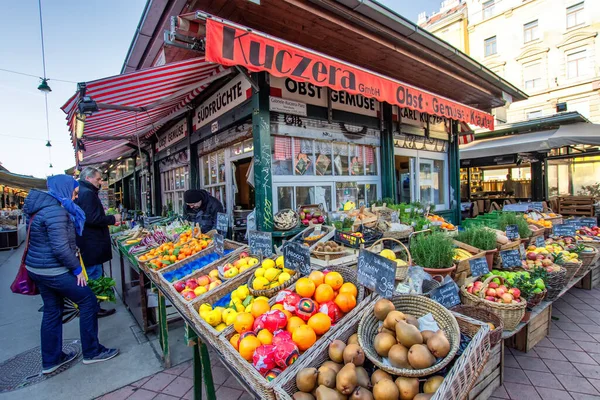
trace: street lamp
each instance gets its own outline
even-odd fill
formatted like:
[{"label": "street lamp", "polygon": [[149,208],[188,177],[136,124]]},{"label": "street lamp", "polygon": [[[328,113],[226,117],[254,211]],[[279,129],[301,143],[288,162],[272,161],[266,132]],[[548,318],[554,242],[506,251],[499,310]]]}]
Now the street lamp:
[{"label": "street lamp", "polygon": [[76,116],[76,135],[79,140],[83,137],[85,126],[86,116],[87,118],[86,114],[81,113],[77,113]]},{"label": "street lamp", "polygon": [[44,93],[49,93],[52,91],[47,82],[48,81],[46,78],[42,78],[41,81],[41,82],[37,89]]},{"label": "street lamp", "polygon": [[48,140],[45,146],[48,147],[52,147],[50,140]]}]

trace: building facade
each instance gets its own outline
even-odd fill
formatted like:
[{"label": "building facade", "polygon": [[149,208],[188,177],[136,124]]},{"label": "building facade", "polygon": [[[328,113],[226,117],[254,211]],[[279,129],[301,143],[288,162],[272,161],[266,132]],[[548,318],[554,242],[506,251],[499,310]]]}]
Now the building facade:
[{"label": "building facade", "polygon": [[600,27],[600,2],[593,0],[452,0],[443,2],[440,12],[428,16],[420,14],[419,25],[444,40],[450,43],[478,61],[484,66],[525,91],[530,97],[526,100],[512,103],[504,109],[498,109],[495,114],[498,122],[514,122],[547,116],[566,111],[576,111],[594,123],[600,123],[600,44],[597,37]]}]

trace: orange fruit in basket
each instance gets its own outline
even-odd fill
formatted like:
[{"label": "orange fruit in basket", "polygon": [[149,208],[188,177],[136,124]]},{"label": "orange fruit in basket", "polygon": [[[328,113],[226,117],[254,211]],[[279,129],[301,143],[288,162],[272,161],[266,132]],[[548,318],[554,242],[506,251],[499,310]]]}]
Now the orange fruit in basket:
[{"label": "orange fruit in basket", "polygon": [[303,325],[305,325],[305,323],[300,317],[296,316],[291,316],[293,317],[288,318],[286,329],[289,333],[293,334],[293,333],[296,329],[297,328]]},{"label": "orange fruit in basket", "polygon": [[316,288],[324,282],[324,276],[323,272],[319,271],[312,271],[308,277],[315,285]]},{"label": "orange fruit in basket", "polygon": [[254,322],[254,317],[249,313],[239,313],[236,317],[234,323],[234,328],[237,333],[242,333],[251,330],[253,326]]},{"label": "orange fruit in basket", "polygon": [[284,309],[283,305],[281,304],[274,304],[271,308],[271,310],[278,310],[283,311]]},{"label": "orange fruit in basket", "polygon": [[317,303],[321,304],[325,303],[334,299],[334,291],[332,288],[329,284],[322,284],[317,287],[315,291],[314,298]]},{"label": "orange fruit in basket", "polygon": [[315,343],[317,339],[315,331],[311,327],[307,325],[302,325],[295,329],[292,335],[292,340],[297,346],[300,351],[304,351],[311,347]]},{"label": "orange fruit in basket", "polygon": [[255,300],[252,304],[251,309],[251,313],[254,318],[258,318],[261,315],[269,311],[270,307],[267,301],[261,300]]},{"label": "orange fruit in basket", "polygon": [[347,282],[343,284],[339,290],[339,293],[347,293],[352,295],[357,298],[358,292],[357,288],[353,283]]},{"label": "orange fruit in basket", "polygon": [[296,293],[300,295],[302,297],[311,298],[313,295],[315,291],[315,283],[311,280],[308,278],[304,277],[299,279],[296,283]]},{"label": "orange fruit in basket", "polygon": [[286,315],[286,316],[288,320],[294,315],[289,311],[284,309],[284,310],[281,311]]},{"label": "orange fruit in basket", "polygon": [[345,293],[340,293],[335,299],[334,301],[337,306],[345,313],[351,311],[356,305],[356,297],[351,294]]},{"label": "orange fruit in basket", "polygon": [[308,321],[307,325],[310,326],[317,335],[322,335],[330,329],[331,325],[331,319],[325,314],[319,312],[311,317]]},{"label": "orange fruit in basket", "polygon": [[258,332],[257,337],[262,344],[265,345],[270,345],[272,342],[273,334],[269,331],[267,329],[263,329]]},{"label": "orange fruit in basket", "polygon": [[343,285],[344,281],[344,280],[340,273],[333,271],[331,271],[325,275],[325,279],[324,282],[332,287],[333,290],[336,291]]},{"label": "orange fruit in basket", "polygon": [[254,353],[257,348],[262,345],[261,341],[257,337],[253,336],[248,336],[240,341],[238,350],[241,356],[248,361],[252,361]]},{"label": "orange fruit in basket", "polygon": [[230,343],[236,350],[237,351],[239,347],[239,342],[240,334],[236,333],[229,339]]}]

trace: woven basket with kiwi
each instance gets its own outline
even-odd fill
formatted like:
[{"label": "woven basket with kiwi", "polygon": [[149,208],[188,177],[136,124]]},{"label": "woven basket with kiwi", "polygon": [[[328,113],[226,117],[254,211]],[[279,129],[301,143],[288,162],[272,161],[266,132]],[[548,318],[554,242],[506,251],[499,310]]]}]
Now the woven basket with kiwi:
[{"label": "woven basket with kiwi", "polygon": [[332,260],[343,257],[345,254],[345,247],[333,241],[328,241],[326,242],[319,242],[315,247],[312,253],[313,257],[323,260],[327,259]]}]

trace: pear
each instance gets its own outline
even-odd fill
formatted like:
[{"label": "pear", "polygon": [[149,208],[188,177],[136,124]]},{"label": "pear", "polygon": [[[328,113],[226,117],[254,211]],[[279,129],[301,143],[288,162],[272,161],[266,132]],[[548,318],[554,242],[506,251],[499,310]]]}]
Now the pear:
[{"label": "pear", "polygon": [[374,400],[399,400],[399,391],[395,383],[391,380],[383,379],[376,384],[373,388],[373,394]]},{"label": "pear", "polygon": [[395,338],[395,330],[392,330],[385,328],[383,325],[379,327],[377,331],[379,333],[388,333],[394,336]]},{"label": "pear", "polygon": [[317,384],[326,386],[330,388],[335,388],[336,384],[336,380],[337,372],[329,368],[323,368],[325,369],[319,371],[318,374]]},{"label": "pear", "polygon": [[406,322],[414,326],[418,329],[419,329],[419,323],[417,318],[413,316],[409,315],[406,315]]},{"label": "pear", "polygon": [[444,379],[442,376],[437,375],[431,377],[424,383],[423,392],[427,394],[432,394],[436,392],[439,387],[442,383]]},{"label": "pear", "polygon": [[351,395],[350,400],[373,400],[373,396],[371,392],[367,389],[363,387],[359,386],[358,386]]},{"label": "pear", "polygon": [[344,363],[353,363],[357,366],[361,366],[364,362],[365,358],[365,354],[361,347],[357,344],[350,344],[345,347],[343,353],[343,357]]},{"label": "pear", "polygon": [[421,394],[417,394],[413,399],[414,400],[430,400],[433,396],[433,394],[429,394],[419,393]]},{"label": "pear", "polygon": [[332,361],[326,361],[326,362],[322,364],[318,371],[320,372],[325,369],[329,368],[333,370],[337,373],[342,369],[343,365],[341,364],[336,363]]},{"label": "pear", "polygon": [[396,337],[388,333],[379,333],[374,337],[373,345],[377,353],[378,354],[383,357],[387,357],[389,351],[391,347],[397,343]]},{"label": "pear", "polygon": [[371,376],[371,382],[373,386],[377,384],[380,380],[385,379],[392,380],[392,379],[391,375],[384,371],[379,369],[376,369]]},{"label": "pear", "polygon": [[450,351],[450,344],[444,332],[441,329],[433,335],[427,342],[427,347],[436,358],[443,358],[447,356]]},{"label": "pear", "polygon": [[423,338],[419,330],[413,325],[407,323],[403,321],[397,322],[395,327],[396,333],[396,338],[399,343],[408,348],[409,348],[415,344],[423,344]]},{"label": "pear", "polygon": [[384,321],[387,317],[388,313],[395,310],[395,306],[394,305],[390,300],[384,299],[380,299],[375,303],[374,308],[374,314],[376,318],[380,321]]},{"label": "pear", "polygon": [[346,346],[346,344],[340,340],[335,340],[329,344],[328,350],[329,358],[333,361],[337,363],[342,363],[343,361],[343,352]]},{"label": "pear", "polygon": [[395,383],[398,388],[400,395],[400,400],[412,400],[419,392],[419,379],[417,378],[398,377],[395,381]]},{"label": "pear", "polygon": [[358,334],[356,333],[352,335],[348,338],[347,345],[354,344],[358,344]]},{"label": "pear", "polygon": [[356,369],[357,379],[357,385],[367,389],[370,387],[370,380],[368,372],[362,367],[357,365]]},{"label": "pear", "polygon": [[409,350],[401,344],[397,344],[391,347],[388,355],[388,359],[390,363],[393,367],[399,368],[403,368],[412,369],[408,359]]},{"label": "pear", "polygon": [[301,392],[296,392],[292,397],[293,400],[315,400],[314,396],[312,394]]},{"label": "pear", "polygon": [[356,367],[354,363],[348,362],[337,375],[336,380],[336,388],[341,394],[345,395],[349,395],[353,392],[356,387],[358,383],[358,379],[356,371]]},{"label": "pear", "polygon": [[420,344],[414,344],[410,349],[408,353],[408,360],[411,366],[415,369],[423,369],[428,368],[435,364],[436,359],[429,350],[426,345]]},{"label": "pear", "polygon": [[421,331],[421,334],[423,338],[423,343],[425,343],[426,344],[430,338],[434,335],[435,335],[435,332],[428,330],[424,330],[426,331]]},{"label": "pear", "polygon": [[347,396],[345,396],[338,392],[337,390],[329,388],[325,386],[321,385],[316,389],[315,394],[316,400],[347,400]]},{"label": "pear", "polygon": [[406,318],[405,314],[399,311],[393,311],[389,312],[383,323],[383,326],[388,329],[393,330],[395,331],[395,327],[397,322],[400,321],[404,321]]},{"label": "pear", "polygon": [[304,368],[299,371],[296,376],[296,384],[299,390],[306,393],[310,393],[317,385],[317,378],[319,374],[316,368]]}]

